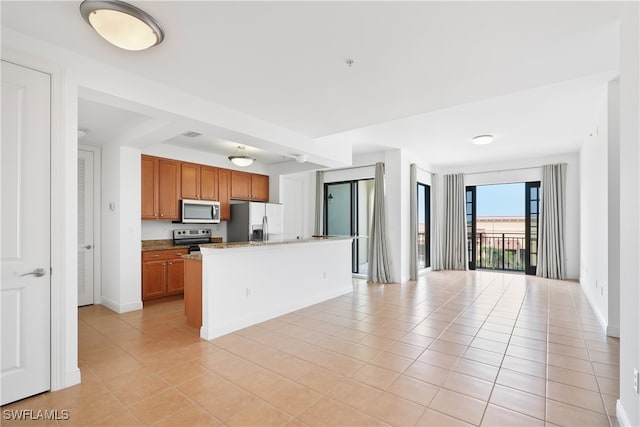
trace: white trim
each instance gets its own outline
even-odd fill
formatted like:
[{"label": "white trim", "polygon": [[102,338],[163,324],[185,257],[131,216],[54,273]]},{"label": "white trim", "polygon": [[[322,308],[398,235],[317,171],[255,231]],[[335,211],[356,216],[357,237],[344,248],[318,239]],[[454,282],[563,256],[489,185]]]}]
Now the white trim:
[{"label": "white trim", "polygon": [[623,407],[620,399],[619,398],[616,402],[616,416],[619,424],[624,427],[631,426],[633,426],[632,425],[626,412]]},{"label": "white trim", "polygon": [[77,111],[77,87],[60,65],[2,46],[2,59],[49,74],[51,78],[51,200],[51,292],[51,390],[54,391],[77,384],[80,380],[77,357],[77,212],[77,147],[72,138],[77,138],[77,115],[69,116],[64,113]]},{"label": "white trim", "polygon": [[141,310],[143,309],[143,305],[142,301],[140,301],[124,304],[120,304],[103,296],[101,298],[101,304],[105,306],[115,312],[120,314],[132,311]]},{"label": "white trim", "polygon": [[78,144],[78,150],[91,151],[94,155],[93,174],[94,189],[93,187],[94,199],[94,216],[93,220],[94,232],[93,240],[94,258],[94,268],[93,281],[94,285],[93,304],[101,304],[101,231],[101,147],[91,146],[82,144]]},{"label": "white trim", "polygon": [[611,337],[620,338],[620,327],[615,327],[608,325],[606,329],[606,335]]},{"label": "white trim", "polygon": [[588,302],[592,310],[596,316],[598,320],[600,326],[603,332],[607,334],[608,329],[608,325],[607,321],[599,310],[597,305],[593,299],[593,296],[589,293],[584,291],[585,286],[580,278],[579,281],[583,295],[586,296]]}]

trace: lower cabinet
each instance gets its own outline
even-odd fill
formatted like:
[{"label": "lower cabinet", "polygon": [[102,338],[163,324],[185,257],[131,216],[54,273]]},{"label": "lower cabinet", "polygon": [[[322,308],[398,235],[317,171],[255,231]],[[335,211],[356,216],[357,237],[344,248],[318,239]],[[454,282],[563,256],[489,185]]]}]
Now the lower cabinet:
[{"label": "lower cabinet", "polygon": [[144,251],[142,254],[142,301],[165,296],[182,293],[184,289],[184,259],[180,256],[188,253],[187,249],[174,249],[170,250]]}]

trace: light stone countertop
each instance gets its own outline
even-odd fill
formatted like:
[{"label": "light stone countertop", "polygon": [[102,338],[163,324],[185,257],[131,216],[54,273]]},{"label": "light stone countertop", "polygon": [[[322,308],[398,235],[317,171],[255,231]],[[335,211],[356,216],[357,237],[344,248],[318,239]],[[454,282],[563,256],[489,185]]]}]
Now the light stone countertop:
[{"label": "light stone countertop", "polygon": [[279,241],[260,241],[238,242],[213,243],[200,245],[201,248],[214,249],[229,249],[255,247],[272,246],[295,244],[313,243],[318,242],[325,241],[350,240],[354,238],[347,236],[327,236],[325,237],[313,237],[305,239],[277,240]]}]

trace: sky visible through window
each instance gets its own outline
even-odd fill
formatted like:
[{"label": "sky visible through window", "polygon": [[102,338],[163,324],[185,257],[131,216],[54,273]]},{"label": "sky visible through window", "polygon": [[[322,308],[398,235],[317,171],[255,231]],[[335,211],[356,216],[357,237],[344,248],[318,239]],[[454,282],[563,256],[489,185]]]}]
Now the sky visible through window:
[{"label": "sky visible through window", "polygon": [[485,185],[476,187],[477,217],[499,216],[517,216],[524,217],[525,213],[525,183],[515,183],[513,184]]}]

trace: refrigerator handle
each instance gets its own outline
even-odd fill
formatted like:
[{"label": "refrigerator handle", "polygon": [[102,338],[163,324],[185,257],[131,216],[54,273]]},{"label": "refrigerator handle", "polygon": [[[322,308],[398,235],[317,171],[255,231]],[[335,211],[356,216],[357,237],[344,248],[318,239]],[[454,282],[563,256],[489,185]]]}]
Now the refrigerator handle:
[{"label": "refrigerator handle", "polygon": [[267,241],[268,239],[268,232],[269,234],[268,227],[268,219],[266,215],[263,218],[263,241]]}]

